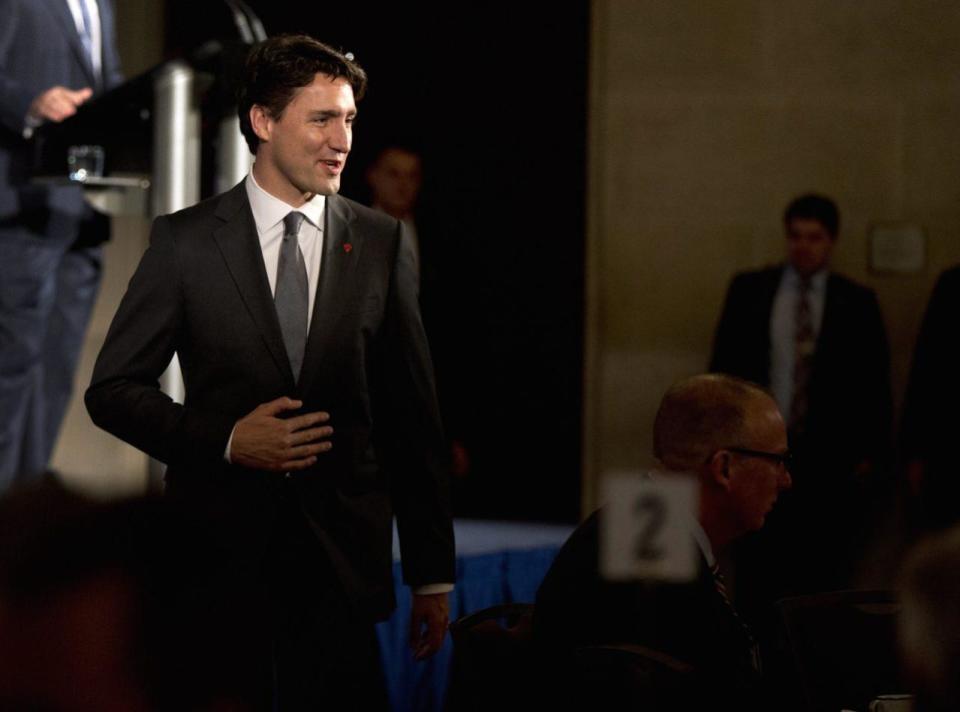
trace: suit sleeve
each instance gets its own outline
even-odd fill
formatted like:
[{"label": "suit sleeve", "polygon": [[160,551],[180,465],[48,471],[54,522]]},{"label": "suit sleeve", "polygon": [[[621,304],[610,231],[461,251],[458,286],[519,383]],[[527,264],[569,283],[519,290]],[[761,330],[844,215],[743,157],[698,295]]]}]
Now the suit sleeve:
[{"label": "suit sleeve", "polygon": [[133,276],[112,323],[96,363],[91,384],[85,395],[85,404],[94,423],[153,457],[168,464],[220,459],[234,423],[233,418],[216,413],[207,413],[175,403],[159,389],[159,379],[169,364],[175,352],[184,317],[176,244],[168,218],[160,217],[154,223],[150,245]]},{"label": "suit sleeve", "polygon": [[715,333],[713,349],[709,366],[709,372],[734,374],[738,372],[738,354],[742,344],[739,334],[742,309],[740,302],[741,289],[739,289],[740,277],[735,277],[729,285]]},{"label": "suit sleeve", "polygon": [[398,222],[399,236],[388,295],[383,336],[378,353],[377,413],[374,425],[383,461],[391,477],[391,493],[399,532],[404,582],[412,586],[454,581],[454,549],[445,440],[440,422],[429,350],[419,311],[416,263],[412,241]]}]

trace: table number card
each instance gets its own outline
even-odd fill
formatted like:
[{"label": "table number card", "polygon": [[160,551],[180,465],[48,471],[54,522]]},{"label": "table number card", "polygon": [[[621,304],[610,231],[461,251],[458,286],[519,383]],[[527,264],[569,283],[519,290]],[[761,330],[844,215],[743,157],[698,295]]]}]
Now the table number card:
[{"label": "table number card", "polygon": [[693,580],[697,574],[697,546],[691,532],[691,523],[696,519],[698,503],[697,479],[693,476],[673,473],[616,472],[605,478],[603,489],[604,508],[601,513],[600,530],[600,574],[610,581],[652,580],[678,583]]}]

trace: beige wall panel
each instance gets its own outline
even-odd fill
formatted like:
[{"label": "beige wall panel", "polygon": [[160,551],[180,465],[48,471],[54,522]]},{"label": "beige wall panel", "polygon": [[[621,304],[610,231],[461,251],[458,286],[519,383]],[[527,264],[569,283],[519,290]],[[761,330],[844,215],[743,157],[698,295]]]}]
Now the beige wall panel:
[{"label": "beige wall panel", "polygon": [[[614,91],[621,85],[640,90],[658,89],[667,90],[675,87],[713,89],[719,87],[750,86],[759,79],[763,66],[759,61],[765,50],[766,27],[762,0],[730,3],[695,0],[664,1],[660,0],[614,0],[595,4],[608,14],[609,42],[604,48],[612,72],[608,78]],[[632,72],[633,67],[642,71]]]},{"label": "beige wall panel", "polygon": [[113,221],[113,239],[105,245],[103,280],[76,375],[74,392],[51,464],[70,485],[95,496],[119,496],[143,491],[147,483],[147,459],[144,454],[96,427],[89,418],[83,403],[83,393],[90,382],[96,357],[104,340],[111,321],[129,280],[146,246],[149,225],[144,219],[120,218]]}]

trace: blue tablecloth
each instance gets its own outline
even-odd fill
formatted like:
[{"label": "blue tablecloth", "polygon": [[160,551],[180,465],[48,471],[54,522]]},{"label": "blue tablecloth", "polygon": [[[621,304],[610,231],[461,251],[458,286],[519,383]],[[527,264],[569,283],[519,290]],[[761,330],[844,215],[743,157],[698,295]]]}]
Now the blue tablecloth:
[{"label": "blue tablecloth", "polygon": [[[493,605],[512,602],[533,602],[536,591],[560,547],[574,529],[569,526],[507,522],[458,520],[454,523],[457,556],[456,587],[451,597],[451,620]],[[419,663],[413,660],[407,641],[411,601],[410,589],[403,584],[395,535],[394,540],[394,575],[398,608],[389,620],[378,625],[377,630],[392,709],[396,712],[442,711],[448,685],[452,646],[448,636],[442,649],[430,660]]]}]

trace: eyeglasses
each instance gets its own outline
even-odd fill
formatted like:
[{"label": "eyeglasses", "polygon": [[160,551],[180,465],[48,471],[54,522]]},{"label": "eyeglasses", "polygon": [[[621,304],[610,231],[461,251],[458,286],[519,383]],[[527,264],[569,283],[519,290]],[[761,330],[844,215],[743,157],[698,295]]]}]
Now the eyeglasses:
[{"label": "eyeglasses", "polygon": [[794,463],[794,457],[790,451],[779,453],[770,452],[738,447],[729,447],[725,449],[738,454],[750,457],[755,457],[769,460],[781,465],[788,471],[792,470]]}]

